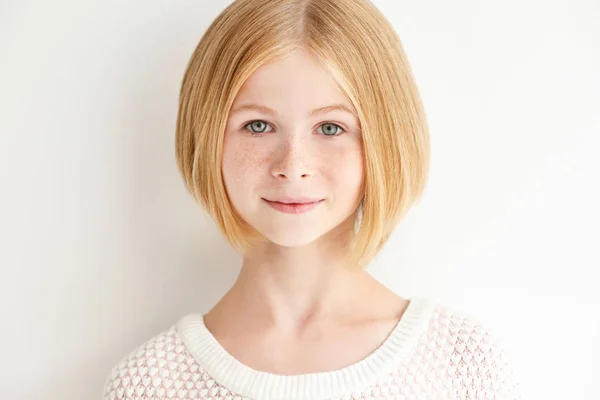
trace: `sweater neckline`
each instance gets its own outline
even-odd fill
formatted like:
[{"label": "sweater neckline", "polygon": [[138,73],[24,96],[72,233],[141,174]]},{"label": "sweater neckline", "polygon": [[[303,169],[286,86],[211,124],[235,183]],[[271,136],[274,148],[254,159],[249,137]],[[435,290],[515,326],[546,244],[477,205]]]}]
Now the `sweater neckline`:
[{"label": "sweater neckline", "polygon": [[256,370],[242,363],[226,351],[206,327],[203,313],[194,313],[183,316],[177,323],[180,337],[192,356],[199,364],[218,384],[227,388],[235,394],[254,399],[267,400],[321,400],[333,397],[340,397],[374,384],[397,366],[409,353],[414,347],[421,333],[426,330],[435,305],[429,298],[414,297],[409,300],[408,305],[399,321],[381,345],[363,359],[343,368],[327,372],[308,373],[296,375],[282,375]]}]

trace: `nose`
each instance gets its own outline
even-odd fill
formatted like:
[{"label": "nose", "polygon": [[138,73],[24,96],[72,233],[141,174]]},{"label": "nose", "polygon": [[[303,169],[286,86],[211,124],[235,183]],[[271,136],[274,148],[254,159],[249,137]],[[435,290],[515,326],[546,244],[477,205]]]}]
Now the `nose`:
[{"label": "nose", "polygon": [[289,136],[282,140],[282,144],[274,150],[272,168],[271,166],[272,175],[279,179],[286,179],[290,181],[294,181],[300,179],[305,179],[313,174],[313,170],[310,151],[306,142],[300,135],[287,135]]}]

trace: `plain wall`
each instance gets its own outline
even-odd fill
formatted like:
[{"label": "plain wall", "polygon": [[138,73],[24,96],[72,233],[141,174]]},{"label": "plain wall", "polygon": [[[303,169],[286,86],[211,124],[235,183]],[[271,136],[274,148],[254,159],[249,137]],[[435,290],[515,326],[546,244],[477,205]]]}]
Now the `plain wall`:
[{"label": "plain wall", "polygon": [[[5,1],[0,2],[0,297],[0,398],[62,400],[99,399],[106,374],[124,355],[189,312],[207,311],[232,284],[242,259],[230,249],[215,226],[186,192],[174,159],[174,136],[179,89],[185,66],[203,32],[229,1]],[[600,310],[599,275],[600,178],[600,4],[595,0],[421,1],[373,1],[394,24],[402,40],[422,94],[431,127],[432,157],[429,186],[421,202],[405,218],[369,271],[402,296],[428,296],[476,318],[495,331],[511,353],[526,396],[533,399],[600,399]]]}]

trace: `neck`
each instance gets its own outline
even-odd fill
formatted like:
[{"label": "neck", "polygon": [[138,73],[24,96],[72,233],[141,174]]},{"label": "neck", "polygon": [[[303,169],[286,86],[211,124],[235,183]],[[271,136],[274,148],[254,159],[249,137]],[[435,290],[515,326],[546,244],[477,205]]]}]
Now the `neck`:
[{"label": "neck", "polygon": [[211,313],[226,316],[239,322],[251,319],[251,325],[288,333],[301,331],[309,325],[318,324],[323,321],[355,319],[359,314],[358,310],[365,307],[365,299],[374,298],[373,294],[382,287],[365,270],[348,264],[337,249],[327,247],[317,241],[310,245],[299,248],[289,248],[270,243],[258,246],[244,256],[240,274],[232,287]]}]

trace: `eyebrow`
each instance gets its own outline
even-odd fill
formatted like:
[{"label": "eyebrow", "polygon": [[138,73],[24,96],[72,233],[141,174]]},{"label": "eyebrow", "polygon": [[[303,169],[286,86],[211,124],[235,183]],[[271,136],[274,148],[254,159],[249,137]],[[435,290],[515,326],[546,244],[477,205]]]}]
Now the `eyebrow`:
[{"label": "eyebrow", "polygon": [[[309,114],[309,116],[314,116],[318,114],[322,114],[337,110],[346,112],[352,115],[356,115],[354,111],[349,107],[343,104],[334,104],[327,106],[323,107],[312,110]],[[246,105],[241,105],[232,110],[231,113],[232,114],[246,110],[253,110],[261,112],[268,115],[277,116],[277,112],[274,110],[268,107],[255,104],[244,104]]]}]

